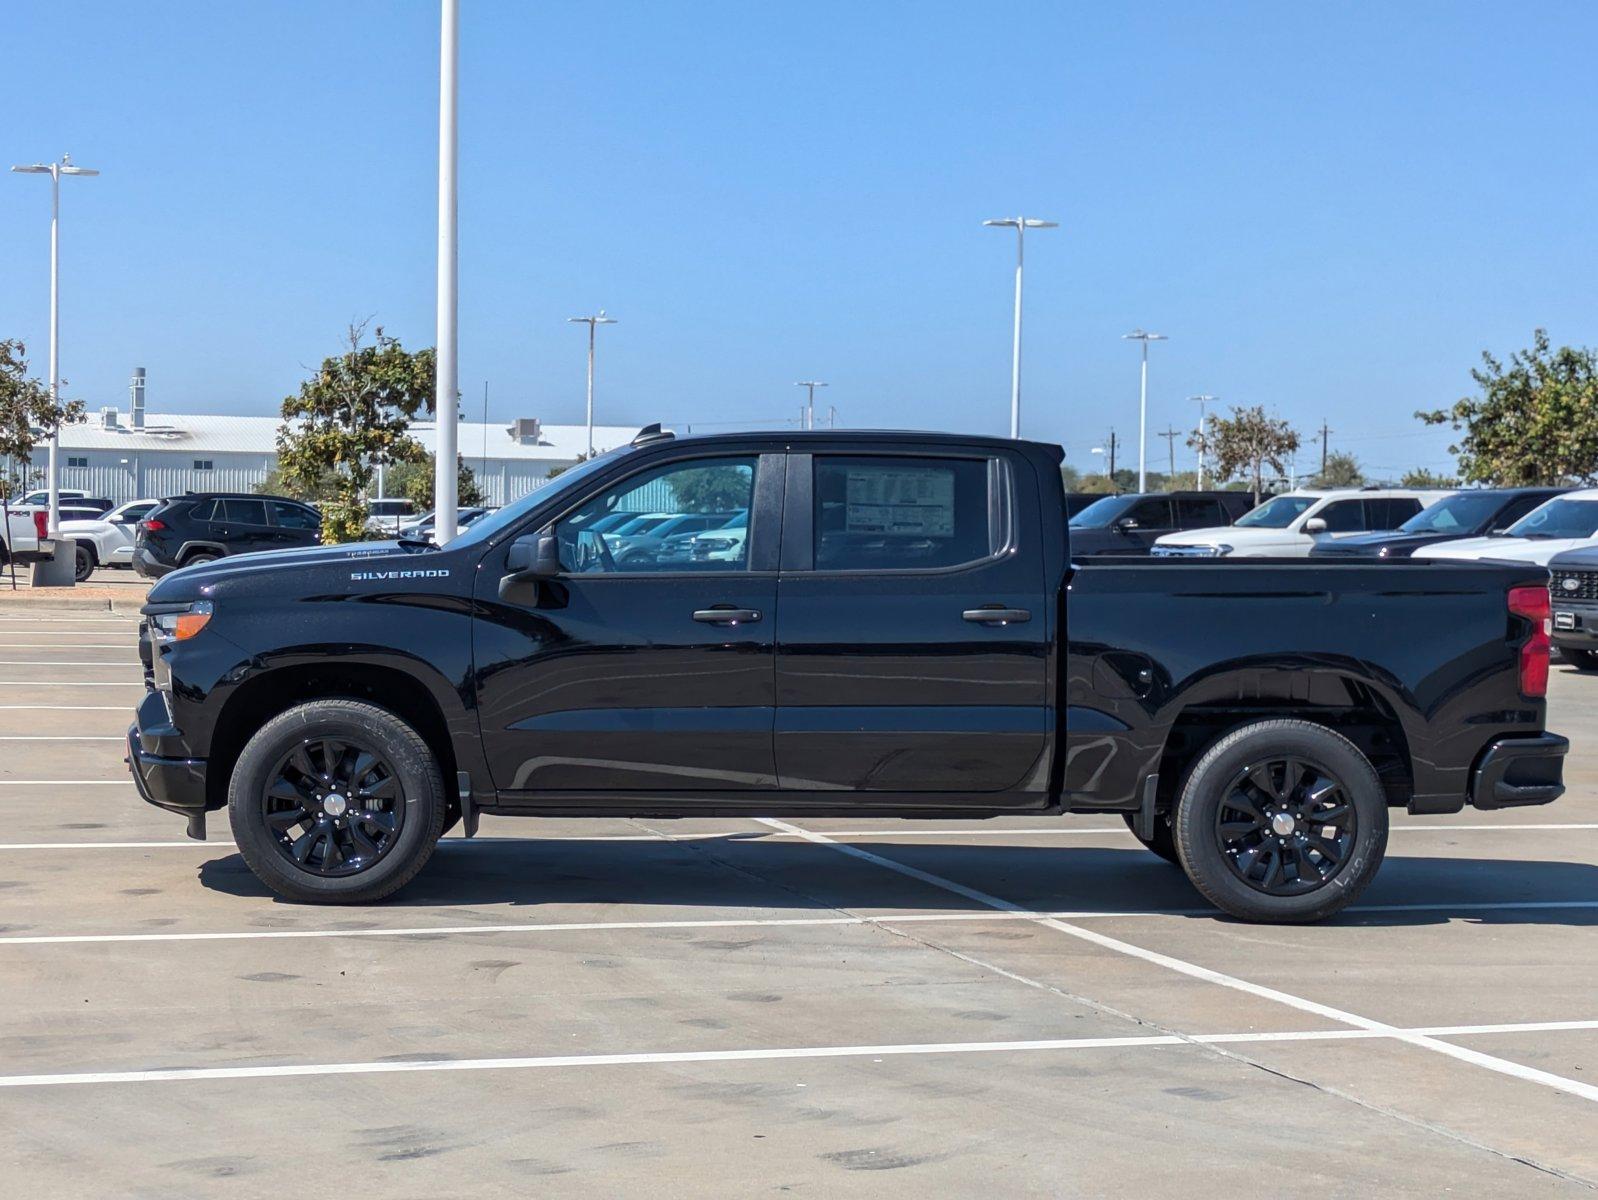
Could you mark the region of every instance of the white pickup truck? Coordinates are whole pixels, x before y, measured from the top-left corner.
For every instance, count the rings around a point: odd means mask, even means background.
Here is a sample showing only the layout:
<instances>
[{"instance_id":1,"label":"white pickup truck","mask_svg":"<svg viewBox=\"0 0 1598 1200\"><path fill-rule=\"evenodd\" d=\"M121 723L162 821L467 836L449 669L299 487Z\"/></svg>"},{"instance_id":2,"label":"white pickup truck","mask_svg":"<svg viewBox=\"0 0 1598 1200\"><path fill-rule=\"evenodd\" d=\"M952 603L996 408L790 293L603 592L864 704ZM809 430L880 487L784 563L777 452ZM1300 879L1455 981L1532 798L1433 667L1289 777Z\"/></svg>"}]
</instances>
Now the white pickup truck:
<instances>
[{"instance_id":1,"label":"white pickup truck","mask_svg":"<svg viewBox=\"0 0 1598 1200\"><path fill-rule=\"evenodd\" d=\"M34 506L11 506L0 511L0 567L13 560L22 563L44 560L53 557L53 544L47 539L48 509Z\"/></svg>"}]
</instances>

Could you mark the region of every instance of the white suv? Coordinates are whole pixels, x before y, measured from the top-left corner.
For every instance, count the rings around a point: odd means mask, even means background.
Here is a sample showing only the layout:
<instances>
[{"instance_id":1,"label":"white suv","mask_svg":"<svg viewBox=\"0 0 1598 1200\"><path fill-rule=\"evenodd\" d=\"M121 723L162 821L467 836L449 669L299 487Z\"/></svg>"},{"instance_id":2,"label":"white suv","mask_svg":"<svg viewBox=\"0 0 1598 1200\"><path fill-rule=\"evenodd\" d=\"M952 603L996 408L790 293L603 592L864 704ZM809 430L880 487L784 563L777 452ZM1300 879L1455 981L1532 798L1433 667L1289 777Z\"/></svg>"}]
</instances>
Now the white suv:
<instances>
[{"instance_id":1,"label":"white suv","mask_svg":"<svg viewBox=\"0 0 1598 1200\"><path fill-rule=\"evenodd\" d=\"M1454 493L1403 489L1296 491L1270 498L1243 516L1232 526L1186 530L1161 536L1155 543L1150 554L1160 557L1307 557L1318 538L1364 532L1392 530L1425 507Z\"/></svg>"}]
</instances>

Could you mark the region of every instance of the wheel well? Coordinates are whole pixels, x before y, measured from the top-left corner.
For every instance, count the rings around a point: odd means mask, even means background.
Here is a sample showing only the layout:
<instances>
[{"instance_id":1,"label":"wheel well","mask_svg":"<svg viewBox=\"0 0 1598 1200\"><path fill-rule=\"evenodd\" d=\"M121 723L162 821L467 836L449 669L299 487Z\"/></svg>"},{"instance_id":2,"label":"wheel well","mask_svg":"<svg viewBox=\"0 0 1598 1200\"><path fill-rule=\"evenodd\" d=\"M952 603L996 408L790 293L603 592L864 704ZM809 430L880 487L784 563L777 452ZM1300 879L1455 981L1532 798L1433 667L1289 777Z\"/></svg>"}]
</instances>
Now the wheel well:
<instances>
[{"instance_id":1,"label":"wheel well","mask_svg":"<svg viewBox=\"0 0 1598 1200\"><path fill-rule=\"evenodd\" d=\"M1389 806L1406 806L1414 790L1407 740L1396 716L1373 694L1360 688L1349 705L1273 705L1254 707L1235 704L1199 704L1182 710L1169 732L1160 761L1157 808L1168 810L1173 807L1189 767L1217 740L1235 728L1264 719L1297 719L1332 729L1348 739L1369 759L1381 780Z\"/></svg>"},{"instance_id":2,"label":"wheel well","mask_svg":"<svg viewBox=\"0 0 1598 1200\"><path fill-rule=\"evenodd\" d=\"M98 566L99 562L96 544L92 540L84 539L75 539L76 546L86 550L90 557L92 563Z\"/></svg>"},{"instance_id":3,"label":"wheel well","mask_svg":"<svg viewBox=\"0 0 1598 1200\"><path fill-rule=\"evenodd\" d=\"M299 703L333 698L358 699L391 712L416 730L436 756L453 812L459 802L454 798L455 758L441 709L423 684L396 668L361 664L332 664L277 668L246 682L225 704L213 731L206 775L208 808L224 807L232 769L249 738L267 721Z\"/></svg>"},{"instance_id":4,"label":"wheel well","mask_svg":"<svg viewBox=\"0 0 1598 1200\"><path fill-rule=\"evenodd\" d=\"M188 563L197 555L206 554L216 557L224 557L225 553L221 548L202 543L197 545L185 546L178 560L180 565Z\"/></svg>"}]
</instances>

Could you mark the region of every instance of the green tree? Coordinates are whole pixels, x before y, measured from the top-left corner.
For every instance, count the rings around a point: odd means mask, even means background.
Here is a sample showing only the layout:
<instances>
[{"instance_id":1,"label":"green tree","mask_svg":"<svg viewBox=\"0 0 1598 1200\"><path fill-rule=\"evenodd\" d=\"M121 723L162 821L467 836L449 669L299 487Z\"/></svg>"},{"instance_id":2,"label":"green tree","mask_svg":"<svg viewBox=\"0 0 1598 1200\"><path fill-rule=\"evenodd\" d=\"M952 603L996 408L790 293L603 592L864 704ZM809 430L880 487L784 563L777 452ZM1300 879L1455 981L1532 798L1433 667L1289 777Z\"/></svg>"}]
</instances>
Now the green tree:
<instances>
[{"instance_id":1,"label":"green tree","mask_svg":"<svg viewBox=\"0 0 1598 1200\"><path fill-rule=\"evenodd\" d=\"M1068 492L1081 490L1080 485L1082 479L1081 472L1075 467L1069 464L1062 464L1060 468L1063 489Z\"/></svg>"},{"instance_id":2,"label":"green tree","mask_svg":"<svg viewBox=\"0 0 1598 1200\"><path fill-rule=\"evenodd\" d=\"M570 468L590 459L596 456L597 451L585 451L579 453L574 463L557 465L549 469L546 475L546 479L553 480Z\"/></svg>"},{"instance_id":3,"label":"green tree","mask_svg":"<svg viewBox=\"0 0 1598 1200\"><path fill-rule=\"evenodd\" d=\"M733 466L714 466L673 472L667 479L680 512L727 512L747 506L750 501L751 477L747 467Z\"/></svg>"},{"instance_id":4,"label":"green tree","mask_svg":"<svg viewBox=\"0 0 1598 1200\"><path fill-rule=\"evenodd\" d=\"M0 338L0 460L0 497L8 498L26 491L37 476L28 463L39 439L60 425L82 421L85 407L80 399L58 404L52 401L48 385L30 377L25 345L19 340Z\"/></svg>"},{"instance_id":5,"label":"green tree","mask_svg":"<svg viewBox=\"0 0 1598 1200\"><path fill-rule=\"evenodd\" d=\"M1299 449L1300 437L1286 421L1269 417L1262 406L1247 408L1233 406L1230 417L1210 417L1208 449L1213 458L1215 479L1225 481L1240 477L1248 480L1255 505L1259 503L1264 481L1264 468L1268 465L1277 476L1286 475L1286 459ZM1199 437L1197 433L1188 438L1189 447L1198 449Z\"/></svg>"},{"instance_id":6,"label":"green tree","mask_svg":"<svg viewBox=\"0 0 1598 1200\"><path fill-rule=\"evenodd\" d=\"M1311 479L1311 486L1318 488L1346 488L1359 487L1366 482L1365 476L1356 458L1351 454L1343 452L1332 452L1327 456L1324 468Z\"/></svg>"},{"instance_id":7,"label":"green tree","mask_svg":"<svg viewBox=\"0 0 1598 1200\"><path fill-rule=\"evenodd\" d=\"M297 481L291 481L280 466L274 464L253 490L258 494L267 495L288 496L305 501L320 504L337 496L338 480L335 472L331 470L324 471L310 488L304 487Z\"/></svg>"},{"instance_id":8,"label":"green tree","mask_svg":"<svg viewBox=\"0 0 1598 1200\"><path fill-rule=\"evenodd\" d=\"M1459 485L1459 480L1455 477L1439 474L1423 468L1417 468L1404 473L1399 484L1405 488L1422 489L1443 489L1454 488Z\"/></svg>"},{"instance_id":9,"label":"green tree","mask_svg":"<svg viewBox=\"0 0 1598 1200\"><path fill-rule=\"evenodd\" d=\"M1482 366L1471 371L1480 394L1458 400L1451 408L1417 412L1416 417L1429 426L1447 424L1465 435L1449 450L1457 456L1464 481L1501 486L1551 485L1569 481L1592 484L1598 476L1598 356L1591 349L1566 346L1554 351L1544 329L1536 329L1531 349L1514 352L1507 367L1488 352L1482 354Z\"/></svg>"},{"instance_id":10,"label":"green tree","mask_svg":"<svg viewBox=\"0 0 1598 1200\"><path fill-rule=\"evenodd\" d=\"M364 539L368 514L366 500L377 465L421 461L426 454L407 429L420 412L435 408L435 357L432 348L410 353L378 326L372 344L364 341L364 324L349 327L344 353L325 359L317 373L282 403L282 423L277 436L279 470L287 487L311 494L332 478L332 494L322 499L322 537L325 542L346 542Z\"/></svg>"},{"instance_id":11,"label":"green tree","mask_svg":"<svg viewBox=\"0 0 1598 1200\"><path fill-rule=\"evenodd\" d=\"M385 489L388 495L410 499L422 510L434 508L436 457L429 451L421 461L398 463L386 472ZM462 456L457 456L457 504L461 506L480 506L486 502L486 496L478 484L474 473Z\"/></svg>"},{"instance_id":12,"label":"green tree","mask_svg":"<svg viewBox=\"0 0 1598 1200\"><path fill-rule=\"evenodd\" d=\"M1117 485L1114 479L1102 473L1094 473L1082 477L1079 485L1075 490L1085 493L1111 495L1120 493L1123 489Z\"/></svg>"}]
</instances>

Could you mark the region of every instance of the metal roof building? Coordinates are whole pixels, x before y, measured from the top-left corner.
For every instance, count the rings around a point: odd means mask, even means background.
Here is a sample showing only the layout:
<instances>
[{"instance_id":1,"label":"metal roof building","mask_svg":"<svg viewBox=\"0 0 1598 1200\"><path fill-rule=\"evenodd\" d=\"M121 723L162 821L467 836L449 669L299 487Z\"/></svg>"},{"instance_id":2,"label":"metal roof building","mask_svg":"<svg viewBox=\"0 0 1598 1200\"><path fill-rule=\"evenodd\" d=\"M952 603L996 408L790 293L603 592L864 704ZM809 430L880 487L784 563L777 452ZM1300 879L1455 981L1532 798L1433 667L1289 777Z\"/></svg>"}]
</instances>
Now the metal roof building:
<instances>
[{"instance_id":1,"label":"metal roof building","mask_svg":"<svg viewBox=\"0 0 1598 1200\"><path fill-rule=\"evenodd\" d=\"M157 498L194 490L254 490L275 464L279 417L146 413L136 404L128 414L109 407L61 430L61 485L120 502L138 498ZM508 503L544 484L552 468L571 466L587 448L586 425L546 425L534 419L520 419L508 425L460 422L458 448L492 505ZM594 445L600 451L628 443L637 432L637 426L595 426ZM412 435L431 452L436 430L430 421L412 426ZM33 465L43 470L47 451L40 445L33 455Z\"/></svg>"}]
</instances>

